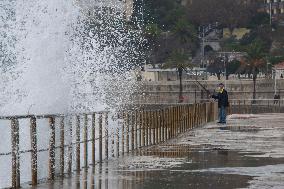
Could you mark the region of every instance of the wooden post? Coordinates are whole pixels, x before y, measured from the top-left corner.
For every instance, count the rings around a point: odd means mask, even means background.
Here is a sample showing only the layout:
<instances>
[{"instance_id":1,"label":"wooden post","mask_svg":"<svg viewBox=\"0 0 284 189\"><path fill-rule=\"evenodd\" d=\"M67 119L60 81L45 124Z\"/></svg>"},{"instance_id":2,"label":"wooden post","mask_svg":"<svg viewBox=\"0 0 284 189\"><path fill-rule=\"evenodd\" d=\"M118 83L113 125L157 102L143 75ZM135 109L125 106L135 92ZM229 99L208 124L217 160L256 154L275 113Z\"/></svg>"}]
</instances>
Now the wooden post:
<instances>
[{"instance_id":1,"label":"wooden post","mask_svg":"<svg viewBox=\"0 0 284 189\"><path fill-rule=\"evenodd\" d=\"M11 143L12 147L11 145L12 153L12 169L11 167L12 172L11 176L12 188L16 188L17 186L17 160L16 162L17 156L17 150L15 136L16 136L15 134L16 130L15 127L16 123L16 119L12 119L11 122Z\"/></svg>"},{"instance_id":2,"label":"wooden post","mask_svg":"<svg viewBox=\"0 0 284 189\"><path fill-rule=\"evenodd\" d=\"M55 172L55 119L52 117L50 117L49 120L50 132L49 149L49 175L48 179L50 180L54 180Z\"/></svg>"},{"instance_id":3,"label":"wooden post","mask_svg":"<svg viewBox=\"0 0 284 189\"><path fill-rule=\"evenodd\" d=\"M161 142L165 141L164 140L164 135L166 122L165 111L165 109L162 109L161 112L161 118L162 122L160 123L162 123L161 128Z\"/></svg>"},{"instance_id":4,"label":"wooden post","mask_svg":"<svg viewBox=\"0 0 284 189\"><path fill-rule=\"evenodd\" d=\"M176 120L177 122L176 117L176 107L173 107L173 121L172 134L172 138L174 138L175 134Z\"/></svg>"},{"instance_id":5,"label":"wooden post","mask_svg":"<svg viewBox=\"0 0 284 189\"><path fill-rule=\"evenodd\" d=\"M127 111L125 114L124 120L125 118L124 124L125 122L126 128L126 153L129 153L129 149L131 148L129 148L130 142L129 137L130 139L129 132L130 132L129 127L130 123L129 125L129 114Z\"/></svg>"},{"instance_id":6,"label":"wooden post","mask_svg":"<svg viewBox=\"0 0 284 189\"><path fill-rule=\"evenodd\" d=\"M105 115L105 156L106 160L108 160L109 154L109 129L108 116L108 112L106 112Z\"/></svg>"},{"instance_id":7,"label":"wooden post","mask_svg":"<svg viewBox=\"0 0 284 189\"><path fill-rule=\"evenodd\" d=\"M94 167L96 163L95 156L95 138L97 137L95 137L96 121L96 115L94 112L92 115L92 140L91 138L92 142L92 164Z\"/></svg>"},{"instance_id":8,"label":"wooden post","mask_svg":"<svg viewBox=\"0 0 284 189\"><path fill-rule=\"evenodd\" d=\"M137 111L135 111L135 116L134 114L135 119L134 117L135 121L134 125L135 129L134 128L135 131L135 149L138 149L138 124L140 124L139 112Z\"/></svg>"},{"instance_id":9,"label":"wooden post","mask_svg":"<svg viewBox=\"0 0 284 189\"><path fill-rule=\"evenodd\" d=\"M80 136L80 117L78 114L76 117L76 169L77 173L79 173L81 168L80 155L80 139L81 141Z\"/></svg>"},{"instance_id":10,"label":"wooden post","mask_svg":"<svg viewBox=\"0 0 284 189\"><path fill-rule=\"evenodd\" d=\"M119 139L120 141L119 132L119 128L117 128L116 131L117 139L116 148L117 152L116 150L117 154L117 156L118 158L120 154L119 151Z\"/></svg>"},{"instance_id":11,"label":"wooden post","mask_svg":"<svg viewBox=\"0 0 284 189\"><path fill-rule=\"evenodd\" d=\"M149 134L148 130L149 124L149 112L148 111L144 112L146 113L145 126L145 137L146 135L145 140L145 144L146 142L145 146L148 146L149 144L149 139L148 138Z\"/></svg>"},{"instance_id":12,"label":"wooden post","mask_svg":"<svg viewBox=\"0 0 284 189\"><path fill-rule=\"evenodd\" d=\"M72 117L68 118L70 119L69 122L69 128L70 142L68 148L68 174L70 175L72 172L72 158L73 146L72 142L73 136L72 121Z\"/></svg>"},{"instance_id":13,"label":"wooden post","mask_svg":"<svg viewBox=\"0 0 284 189\"><path fill-rule=\"evenodd\" d=\"M158 126L157 124L158 128L158 141L156 142L160 143L161 141L161 134L162 136L161 132L162 134L161 130L162 124L161 114L161 110L158 110Z\"/></svg>"},{"instance_id":14,"label":"wooden post","mask_svg":"<svg viewBox=\"0 0 284 189\"><path fill-rule=\"evenodd\" d=\"M125 125L125 120L124 120L123 120L121 132L121 144L122 156L124 156L124 150L125 150L124 146L125 140L124 135L125 137L124 133L125 135L124 131L125 133L125 127L124 129ZM125 119L124 114L123 112L123 118Z\"/></svg>"},{"instance_id":15,"label":"wooden post","mask_svg":"<svg viewBox=\"0 0 284 189\"><path fill-rule=\"evenodd\" d=\"M142 126L141 130L142 132L141 133L142 143L142 147L146 146L145 145L145 134L146 120L146 113L143 109L142 114L142 123L141 128Z\"/></svg>"},{"instance_id":16,"label":"wooden post","mask_svg":"<svg viewBox=\"0 0 284 189\"><path fill-rule=\"evenodd\" d=\"M111 155L114 159L115 155L115 151L114 150L115 146L114 148L115 142L114 143L115 138L114 140L115 134L114 128L113 130L112 128L112 133L111 146Z\"/></svg>"},{"instance_id":17,"label":"wooden post","mask_svg":"<svg viewBox=\"0 0 284 189\"><path fill-rule=\"evenodd\" d=\"M103 131L102 126L102 114L99 114L99 163L102 164L102 158L103 160L102 155L102 142L103 138L102 137L102 131L103 133L102 129Z\"/></svg>"},{"instance_id":18,"label":"wooden post","mask_svg":"<svg viewBox=\"0 0 284 189\"><path fill-rule=\"evenodd\" d=\"M165 141L168 140L168 136L170 136L168 134L170 122L170 118L169 109L168 107L165 112L166 125L165 126L165 139L164 137Z\"/></svg>"},{"instance_id":19,"label":"wooden post","mask_svg":"<svg viewBox=\"0 0 284 189\"><path fill-rule=\"evenodd\" d=\"M156 115L156 111L155 109L152 113L151 119L152 119L151 129L151 133L153 136L154 137L150 137L153 139L151 144L155 145L156 143L155 144L156 138L156 123L157 119Z\"/></svg>"},{"instance_id":20,"label":"wooden post","mask_svg":"<svg viewBox=\"0 0 284 189\"><path fill-rule=\"evenodd\" d=\"M135 120L135 115L133 112L130 114L131 126L131 150L133 153L134 149L134 142L135 138L134 129L134 125L136 125Z\"/></svg>"},{"instance_id":21,"label":"wooden post","mask_svg":"<svg viewBox=\"0 0 284 189\"><path fill-rule=\"evenodd\" d=\"M19 188L20 186L20 162L19 145L19 124L18 120L13 118L11 121L11 132L12 156L12 187L15 188Z\"/></svg>"},{"instance_id":22,"label":"wooden post","mask_svg":"<svg viewBox=\"0 0 284 189\"><path fill-rule=\"evenodd\" d=\"M83 139L84 141L84 167L87 171L88 165L88 118L87 114L84 114L84 137L83 135L84 139Z\"/></svg>"},{"instance_id":23,"label":"wooden post","mask_svg":"<svg viewBox=\"0 0 284 189\"><path fill-rule=\"evenodd\" d=\"M34 117L33 116L30 120L30 131L31 149L31 176L32 186L38 185L37 184L37 131L36 126L37 128L36 122L36 118Z\"/></svg>"},{"instance_id":24,"label":"wooden post","mask_svg":"<svg viewBox=\"0 0 284 189\"><path fill-rule=\"evenodd\" d=\"M65 130L64 125L64 117L61 117L60 124L60 175L63 176L64 174L64 162L65 164L64 157L65 157L64 154L64 142L65 140L64 133L65 135L64 128Z\"/></svg>"},{"instance_id":25,"label":"wooden post","mask_svg":"<svg viewBox=\"0 0 284 189\"><path fill-rule=\"evenodd\" d=\"M142 145L142 130L143 116L143 112L141 111L139 111L139 129L138 127L139 131L139 140L138 147L140 148Z\"/></svg>"},{"instance_id":26,"label":"wooden post","mask_svg":"<svg viewBox=\"0 0 284 189\"><path fill-rule=\"evenodd\" d=\"M152 145L152 137L153 131L152 133L153 123L153 111L150 111L149 114L148 130L149 134L149 139L148 137L149 140L148 145Z\"/></svg>"}]
</instances>

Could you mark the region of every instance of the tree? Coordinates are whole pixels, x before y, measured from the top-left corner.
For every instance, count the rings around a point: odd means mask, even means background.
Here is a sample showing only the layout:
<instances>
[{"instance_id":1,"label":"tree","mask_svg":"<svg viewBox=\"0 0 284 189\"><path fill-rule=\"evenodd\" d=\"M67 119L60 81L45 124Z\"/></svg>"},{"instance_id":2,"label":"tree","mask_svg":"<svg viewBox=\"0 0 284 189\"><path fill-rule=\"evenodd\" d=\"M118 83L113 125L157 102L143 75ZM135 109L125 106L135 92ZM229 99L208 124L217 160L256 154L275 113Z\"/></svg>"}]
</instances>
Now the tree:
<instances>
[{"instance_id":1,"label":"tree","mask_svg":"<svg viewBox=\"0 0 284 189\"><path fill-rule=\"evenodd\" d=\"M150 58L152 63L157 63L157 53L159 49L159 46L158 46L160 38L161 38L162 32L158 25L156 24L147 24L144 31L144 35L147 40L148 45L149 49Z\"/></svg>"},{"instance_id":2,"label":"tree","mask_svg":"<svg viewBox=\"0 0 284 189\"><path fill-rule=\"evenodd\" d=\"M253 77L253 98L255 101L256 97L256 84L257 76L260 70L266 65L266 61L265 59L267 54L265 50L265 46L263 42L259 39L256 39L250 44L245 48L246 55L242 60L241 62L246 69L250 71Z\"/></svg>"},{"instance_id":3,"label":"tree","mask_svg":"<svg viewBox=\"0 0 284 189\"><path fill-rule=\"evenodd\" d=\"M186 9L176 0L144 0L143 7L144 5L143 11L144 9L144 20L145 24L153 23L157 23L159 27L163 29L165 31L171 30L171 29L175 24L176 20L177 20L182 17L186 14ZM138 6L139 7L139 3L136 3ZM136 11L134 12L138 12L140 11ZM135 0L138 1L140 0Z\"/></svg>"},{"instance_id":4,"label":"tree","mask_svg":"<svg viewBox=\"0 0 284 189\"><path fill-rule=\"evenodd\" d=\"M177 51L173 51L167 61L163 66L162 68L165 69L177 69L178 74L180 83L179 88L179 103L182 103L184 99L183 98L183 88L182 81L183 71L185 71L189 68L192 68L192 66L190 58L191 56L181 51L175 50Z\"/></svg>"},{"instance_id":5,"label":"tree","mask_svg":"<svg viewBox=\"0 0 284 189\"><path fill-rule=\"evenodd\" d=\"M172 34L173 36L177 41L178 42L181 49L184 50L186 49L190 51L191 54L194 54L198 46L198 42L197 31L193 25L188 21L184 18L180 18L175 24L174 29L173 27Z\"/></svg>"},{"instance_id":6,"label":"tree","mask_svg":"<svg viewBox=\"0 0 284 189\"><path fill-rule=\"evenodd\" d=\"M234 60L232 61L228 63L227 62L226 69L226 78L228 81L228 77L232 74L236 74L239 69L241 64L240 61L236 60Z\"/></svg>"},{"instance_id":7,"label":"tree","mask_svg":"<svg viewBox=\"0 0 284 189\"><path fill-rule=\"evenodd\" d=\"M208 65L207 70L209 73L216 74L218 78L218 80L221 80L221 74L224 70L224 64L222 62L222 58L218 56L214 56L213 58L212 56L212 60L210 64Z\"/></svg>"},{"instance_id":8,"label":"tree","mask_svg":"<svg viewBox=\"0 0 284 189\"><path fill-rule=\"evenodd\" d=\"M205 25L214 23L218 22L222 27L226 27L230 30L231 34L235 28L239 27L243 27L247 26L251 19L257 12L257 7L255 3L244 3L243 1L231 0L196 0L191 3L188 8L189 9L188 14L189 20L192 20L195 24L200 25Z\"/></svg>"}]
</instances>

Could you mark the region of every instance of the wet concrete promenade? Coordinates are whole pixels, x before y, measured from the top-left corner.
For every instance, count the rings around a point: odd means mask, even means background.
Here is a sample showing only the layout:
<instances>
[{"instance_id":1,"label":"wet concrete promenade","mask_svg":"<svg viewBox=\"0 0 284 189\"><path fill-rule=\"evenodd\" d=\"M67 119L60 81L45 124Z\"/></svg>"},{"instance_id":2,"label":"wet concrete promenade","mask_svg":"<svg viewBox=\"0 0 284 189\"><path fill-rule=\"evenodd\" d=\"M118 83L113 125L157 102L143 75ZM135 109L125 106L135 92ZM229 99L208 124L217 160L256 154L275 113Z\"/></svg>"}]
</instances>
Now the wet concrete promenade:
<instances>
[{"instance_id":1,"label":"wet concrete promenade","mask_svg":"<svg viewBox=\"0 0 284 189\"><path fill-rule=\"evenodd\" d=\"M212 123L179 136L178 138L157 146L153 146L143 150L135 154L130 154L123 158L109 161L101 166L97 165L95 169L65 178L49 184L40 184L36 189L55 189L59 188L74 189L81 188L104 189L183 189L187 188L202 189L219 189L242 188L265 189L269 188L278 189L284 188L284 114L262 114L258 115L236 115L230 116L226 127ZM29 188L29 186L24 186L24 188Z\"/></svg>"}]
</instances>

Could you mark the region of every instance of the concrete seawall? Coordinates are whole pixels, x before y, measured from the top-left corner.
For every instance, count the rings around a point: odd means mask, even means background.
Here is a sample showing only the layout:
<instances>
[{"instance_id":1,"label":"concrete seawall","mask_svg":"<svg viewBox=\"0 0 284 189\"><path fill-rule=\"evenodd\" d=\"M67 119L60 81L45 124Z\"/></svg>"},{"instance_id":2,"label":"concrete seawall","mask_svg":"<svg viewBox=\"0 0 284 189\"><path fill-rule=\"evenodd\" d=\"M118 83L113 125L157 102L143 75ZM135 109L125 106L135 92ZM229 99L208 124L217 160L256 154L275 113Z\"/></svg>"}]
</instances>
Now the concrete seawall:
<instances>
[{"instance_id":1,"label":"concrete seawall","mask_svg":"<svg viewBox=\"0 0 284 189\"><path fill-rule=\"evenodd\" d=\"M164 102L171 103L177 102L179 94L179 81L162 81L160 82L144 82L141 93L142 93L141 97L133 98L141 102L145 101L149 103L160 103ZM253 95L253 80L228 80L226 82L226 88L228 92L231 99L252 99ZM206 99L208 95L206 91L194 80L184 80L183 83L183 95L186 102L194 102L195 100ZM257 99L273 99L275 91L275 81L270 79L261 79L257 81L256 89L257 93ZM221 82L225 83L224 81L210 81L200 80L199 82L207 89L212 93L213 93L219 83ZM279 92L282 100L284 90L284 80L276 80L276 90L278 94Z\"/></svg>"}]
</instances>

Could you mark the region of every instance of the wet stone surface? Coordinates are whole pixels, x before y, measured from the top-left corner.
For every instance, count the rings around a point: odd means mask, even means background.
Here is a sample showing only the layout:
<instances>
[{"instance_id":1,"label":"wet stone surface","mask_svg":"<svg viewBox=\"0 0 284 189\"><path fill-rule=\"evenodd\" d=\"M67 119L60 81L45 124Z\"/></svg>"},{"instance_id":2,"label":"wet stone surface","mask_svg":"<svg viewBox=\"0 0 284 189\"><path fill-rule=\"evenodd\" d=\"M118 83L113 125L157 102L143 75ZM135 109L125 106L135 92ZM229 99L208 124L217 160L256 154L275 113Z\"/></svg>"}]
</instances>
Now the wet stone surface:
<instances>
[{"instance_id":1,"label":"wet stone surface","mask_svg":"<svg viewBox=\"0 0 284 189\"><path fill-rule=\"evenodd\" d=\"M135 154L130 154L124 158L113 160L100 166L99 165L93 170L89 169L88 172L83 172L79 175L74 175L71 177L48 184L41 184L37 188L47 189L52 188L75 188L110 189L181 189L188 188L201 189L214 188L218 189L237 188L251 188L260 189L273 188L277 189L284 188L284 114L264 114L262 115L237 115L231 116L226 127L215 124L209 124L202 128L197 129L184 134L175 139L160 145L150 147Z\"/></svg>"}]
</instances>

